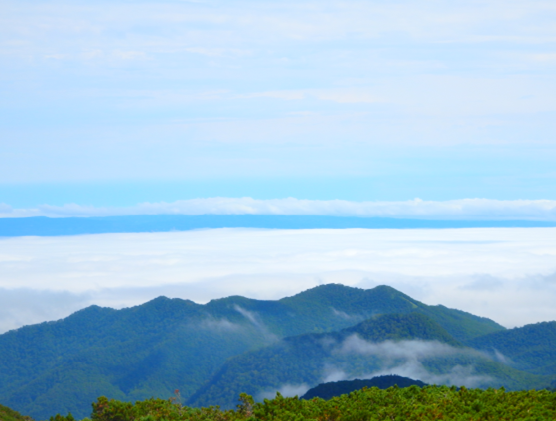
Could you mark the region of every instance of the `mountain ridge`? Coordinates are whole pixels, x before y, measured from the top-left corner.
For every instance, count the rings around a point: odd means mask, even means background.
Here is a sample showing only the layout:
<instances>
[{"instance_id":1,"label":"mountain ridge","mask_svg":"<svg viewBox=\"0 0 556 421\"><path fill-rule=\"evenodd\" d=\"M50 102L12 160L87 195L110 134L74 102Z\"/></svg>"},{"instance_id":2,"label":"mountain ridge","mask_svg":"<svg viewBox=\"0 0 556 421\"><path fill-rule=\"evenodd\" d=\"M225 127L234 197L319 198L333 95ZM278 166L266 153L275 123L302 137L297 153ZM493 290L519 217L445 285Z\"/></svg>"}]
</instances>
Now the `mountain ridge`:
<instances>
[{"instance_id":1,"label":"mountain ridge","mask_svg":"<svg viewBox=\"0 0 556 421\"><path fill-rule=\"evenodd\" d=\"M188 399L218 372L229 358L270 346L285 338L306 334L320 334L337 332L382 314L405 314L420 313L436 323L458 342L506 329L492 321L457 310L424 304L390 287L382 286L367 290L329 283L279 300L255 300L239 296L225 297L201 304L179 298L158 297L141 305L119 310L92 305L61 320L23 327L0 335L0 399L11 407L35 417L66 411L85 416L91 400L104 394L123 400L136 400L157 396L170 397L175 389L180 389L183 399ZM70 396L82 388L83 394L77 398L57 401L59 396Z\"/></svg>"}]
</instances>

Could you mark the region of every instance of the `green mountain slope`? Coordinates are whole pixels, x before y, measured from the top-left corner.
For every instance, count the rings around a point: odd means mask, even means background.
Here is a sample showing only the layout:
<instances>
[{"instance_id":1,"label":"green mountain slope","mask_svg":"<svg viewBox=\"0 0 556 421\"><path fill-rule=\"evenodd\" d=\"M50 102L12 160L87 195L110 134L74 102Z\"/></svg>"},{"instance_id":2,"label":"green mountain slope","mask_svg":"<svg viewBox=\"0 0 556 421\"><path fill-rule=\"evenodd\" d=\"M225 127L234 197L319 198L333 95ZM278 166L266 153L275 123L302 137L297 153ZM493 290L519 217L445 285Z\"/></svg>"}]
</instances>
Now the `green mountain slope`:
<instances>
[{"instance_id":1,"label":"green mountain slope","mask_svg":"<svg viewBox=\"0 0 556 421\"><path fill-rule=\"evenodd\" d=\"M351 320L352 324L369 318L375 315L396 313L403 314L417 312L428 316L449 332L456 339L462 341L478 336L504 330L502 326L489 319L480 317L458 310L450 309L441 305L431 306L422 303L388 286L378 286L372 289L366 290L335 284L330 284L317 287L301 293L292 297L285 298L279 301L292 309L310 319L314 320L314 326L319 326L319 319L322 332L333 330L325 327L331 325L323 320L330 318L331 311L340 318ZM285 336L303 333L306 329L300 329L296 332L289 332ZM347 326L338 324L333 329L340 329Z\"/></svg>"},{"instance_id":2,"label":"green mountain slope","mask_svg":"<svg viewBox=\"0 0 556 421\"><path fill-rule=\"evenodd\" d=\"M3 421L32 421L31 417L23 416L20 413L0 404L0 420Z\"/></svg>"},{"instance_id":3,"label":"green mountain slope","mask_svg":"<svg viewBox=\"0 0 556 421\"><path fill-rule=\"evenodd\" d=\"M142 399L154 396L170 396L175 389L180 389L185 397L191 394L229 357L270 342L259 329L237 312L228 319L217 319L203 311L204 307L188 301L159 298L139 307L118 311L91 307L75 314L64 320L21 329L0 336L0 351L4 356L0 361L0 393L4 402L37 418L53 413L69 411L80 417L88 413L92 401L102 394L121 399Z\"/></svg>"},{"instance_id":4,"label":"green mountain slope","mask_svg":"<svg viewBox=\"0 0 556 421\"><path fill-rule=\"evenodd\" d=\"M332 284L322 286L276 301L254 300L237 296L214 300L203 306L188 300L161 297L139 306L120 310L91 306L59 321L29 326L0 335L0 401L22 412L41 419L52 413L70 411L78 417L88 413L91 400L102 394L127 401L153 396L168 397L178 388L186 400L216 373L228 358L271 344L284 337L308 333L319 333L341 330L377 314L417 312L429 316L459 341L502 330L495 322L441 306L427 306L390 287L382 286L367 290Z\"/></svg>"},{"instance_id":5,"label":"green mountain slope","mask_svg":"<svg viewBox=\"0 0 556 421\"><path fill-rule=\"evenodd\" d=\"M494 333L474 338L466 342L469 346L492 353L494 357L518 369L537 374L552 374L556 375L556 321L526 325L522 327Z\"/></svg>"},{"instance_id":6,"label":"green mountain slope","mask_svg":"<svg viewBox=\"0 0 556 421\"><path fill-rule=\"evenodd\" d=\"M318 385L308 390L300 399L308 400L317 397L327 400L337 396L348 394L354 391L366 388L376 387L382 389L386 389L395 386L401 388L413 386L423 387L428 385L418 380L415 380L405 377L394 375L386 375L370 378L372 379L358 379L324 383Z\"/></svg>"},{"instance_id":7,"label":"green mountain slope","mask_svg":"<svg viewBox=\"0 0 556 421\"><path fill-rule=\"evenodd\" d=\"M349 328L343 329L340 335L342 338L350 334L356 334L362 339L372 342L381 342L389 340L394 340L396 341L417 339L429 341L436 341L457 347L462 347L461 343L456 340L443 328L429 317L419 313L410 313L408 314L387 314L371 318Z\"/></svg>"},{"instance_id":8,"label":"green mountain slope","mask_svg":"<svg viewBox=\"0 0 556 421\"><path fill-rule=\"evenodd\" d=\"M424 382L474 386L503 386L513 389L533 387L543 387L549 384L550 379L519 371L489 358L477 351L464 347L428 316L417 313L378 316L337 332L318 334L308 334L286 338L275 344L230 359L187 403L194 406L220 405L224 407L233 407L237 396L243 391L260 399L273 396L275 392L304 394L305 390L332 377L356 378L372 377L373 373L380 374L394 373L407 376L416 375Z\"/></svg>"}]
</instances>

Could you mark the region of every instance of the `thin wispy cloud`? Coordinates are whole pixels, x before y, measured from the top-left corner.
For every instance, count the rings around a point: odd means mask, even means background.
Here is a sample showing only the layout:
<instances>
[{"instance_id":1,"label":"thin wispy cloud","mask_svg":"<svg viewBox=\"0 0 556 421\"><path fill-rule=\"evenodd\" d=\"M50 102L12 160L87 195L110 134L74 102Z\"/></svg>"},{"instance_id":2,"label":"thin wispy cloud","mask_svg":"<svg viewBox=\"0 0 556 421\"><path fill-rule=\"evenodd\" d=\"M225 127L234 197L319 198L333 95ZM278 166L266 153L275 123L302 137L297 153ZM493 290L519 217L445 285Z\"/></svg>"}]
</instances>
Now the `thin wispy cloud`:
<instances>
[{"instance_id":1,"label":"thin wispy cloud","mask_svg":"<svg viewBox=\"0 0 556 421\"><path fill-rule=\"evenodd\" d=\"M62 206L44 205L29 209L15 209L6 204L0 204L0 217L16 217L39 216L60 217L81 216L148 215L317 215L340 216L446 219L515 219L556 221L556 200L520 200L508 201L484 199L466 199L446 201L430 201L418 199L395 202L376 201L360 202L341 200L307 200L294 198L262 200L247 197L241 198L216 198L183 200L170 203L144 203L131 207L99 207L70 204Z\"/></svg>"}]
</instances>

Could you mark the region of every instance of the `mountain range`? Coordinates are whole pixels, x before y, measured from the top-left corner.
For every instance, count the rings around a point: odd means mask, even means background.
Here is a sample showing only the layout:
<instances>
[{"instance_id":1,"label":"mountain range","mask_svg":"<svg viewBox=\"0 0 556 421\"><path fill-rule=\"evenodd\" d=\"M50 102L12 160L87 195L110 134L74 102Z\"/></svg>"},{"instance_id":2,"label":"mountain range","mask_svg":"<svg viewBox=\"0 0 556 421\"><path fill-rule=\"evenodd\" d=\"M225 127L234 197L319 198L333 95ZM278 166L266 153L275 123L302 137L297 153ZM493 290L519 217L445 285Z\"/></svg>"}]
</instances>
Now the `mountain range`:
<instances>
[{"instance_id":1,"label":"mountain range","mask_svg":"<svg viewBox=\"0 0 556 421\"><path fill-rule=\"evenodd\" d=\"M184 401L193 406L217 405L234 408L239 393L246 392L261 400L276 393L303 395L308 389L326 381L367 378L383 374L398 374L431 383L518 389L547 387L556 380L556 322L547 322L508 330L493 321L458 310L424 304L388 286L380 286L367 290L330 283L275 301L256 300L235 296L215 300L203 305L188 300L160 297L139 306L118 310L93 306L83 309L62 320L23 327L0 335L0 403L38 419L69 412L79 418L90 414L90 404L100 396L131 401L155 397L170 398L178 388Z\"/></svg>"}]
</instances>

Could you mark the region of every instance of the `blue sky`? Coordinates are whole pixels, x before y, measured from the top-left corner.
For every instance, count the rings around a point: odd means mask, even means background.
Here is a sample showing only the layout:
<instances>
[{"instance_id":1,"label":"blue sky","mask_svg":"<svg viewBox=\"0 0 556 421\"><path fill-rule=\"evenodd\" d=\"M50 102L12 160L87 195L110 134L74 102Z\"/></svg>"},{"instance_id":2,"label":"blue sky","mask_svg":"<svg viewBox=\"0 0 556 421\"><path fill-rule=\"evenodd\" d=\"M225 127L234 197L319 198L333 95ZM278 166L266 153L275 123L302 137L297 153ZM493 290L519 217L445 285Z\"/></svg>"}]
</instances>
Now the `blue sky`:
<instances>
[{"instance_id":1,"label":"blue sky","mask_svg":"<svg viewBox=\"0 0 556 421\"><path fill-rule=\"evenodd\" d=\"M318 200L401 201L417 198L436 201L475 198L506 200L527 199L556 199L556 29L556 6L550 1L287 1L1 1L0 25L0 202L18 208L72 203L97 206L132 206L138 203L213 197L293 198Z\"/></svg>"}]
</instances>

